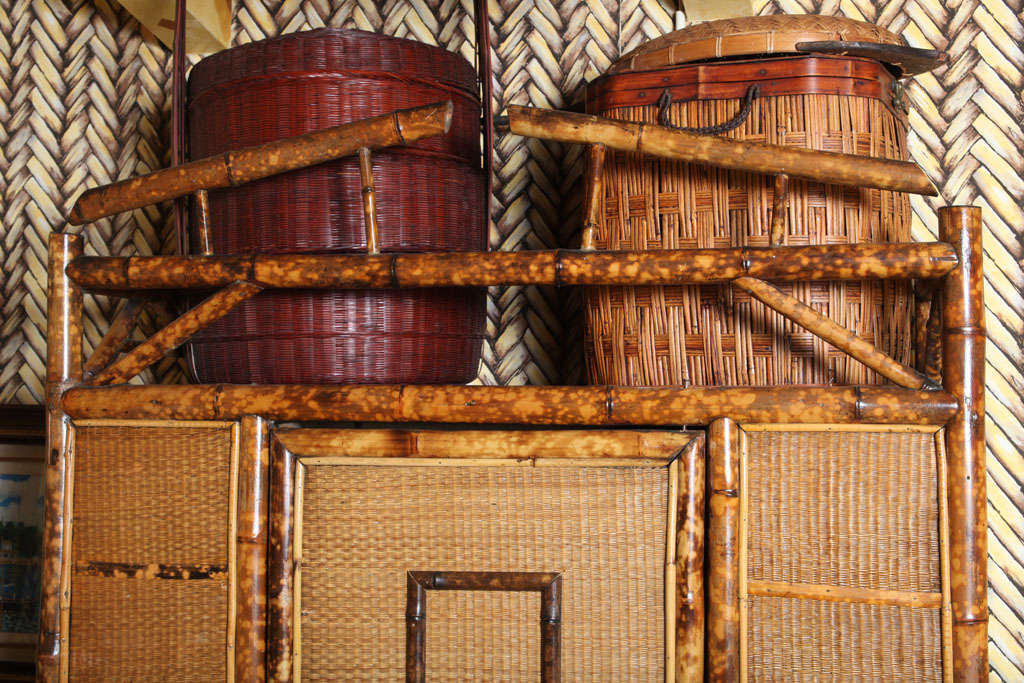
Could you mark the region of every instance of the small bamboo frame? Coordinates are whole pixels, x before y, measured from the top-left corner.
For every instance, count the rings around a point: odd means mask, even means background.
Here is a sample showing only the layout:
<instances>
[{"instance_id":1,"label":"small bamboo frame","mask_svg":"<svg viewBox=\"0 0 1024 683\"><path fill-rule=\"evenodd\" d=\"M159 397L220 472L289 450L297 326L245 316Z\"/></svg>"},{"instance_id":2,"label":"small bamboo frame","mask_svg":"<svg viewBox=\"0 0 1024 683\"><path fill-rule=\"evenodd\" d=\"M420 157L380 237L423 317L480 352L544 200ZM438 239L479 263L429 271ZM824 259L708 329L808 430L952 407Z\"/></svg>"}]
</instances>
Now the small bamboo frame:
<instances>
[{"instance_id":1,"label":"small bamboo frame","mask_svg":"<svg viewBox=\"0 0 1024 683\"><path fill-rule=\"evenodd\" d=\"M985 360L985 340L982 261L983 256L981 210L976 207L952 206L939 209L939 233L958 250L960 266L946 277L942 295L943 387L960 401L960 409L946 425L945 438L947 461L947 505L949 520L950 589L953 620L953 667L956 681L984 681L988 675L987 640L987 550L984 376Z\"/></svg>"},{"instance_id":2,"label":"small bamboo frame","mask_svg":"<svg viewBox=\"0 0 1024 683\"><path fill-rule=\"evenodd\" d=\"M939 386L924 375L884 354L871 344L800 301L765 282L755 278L743 277L734 280L733 284L785 317L816 335L888 379L903 387L921 390L937 390Z\"/></svg>"},{"instance_id":3,"label":"small bamboo frame","mask_svg":"<svg viewBox=\"0 0 1024 683\"><path fill-rule=\"evenodd\" d=\"M393 254L377 255L279 255L195 257L168 256L148 257L82 257L68 266L72 279L85 290L114 294L137 291L199 290L225 286L237 281L249 281L268 288L404 288L530 284L537 285L658 285L727 282L743 276L779 281L939 278L956 268L957 258L951 246L943 243L866 243L850 245L818 245L801 247L697 249L621 252L554 250L519 252Z\"/></svg>"},{"instance_id":4,"label":"small bamboo frame","mask_svg":"<svg viewBox=\"0 0 1024 683\"><path fill-rule=\"evenodd\" d=\"M910 162L811 150L802 148L749 142L693 133L657 125L627 122L574 113L508 105L509 131L519 135L572 143L588 144L599 143L616 150L700 163L731 170L771 174L783 173L792 177L832 184L874 188L933 196L939 193L917 165Z\"/></svg>"},{"instance_id":5,"label":"small bamboo frame","mask_svg":"<svg viewBox=\"0 0 1024 683\"><path fill-rule=\"evenodd\" d=\"M229 187L353 154L361 148L379 148L408 143L447 132L451 122L453 104L449 101L395 112L261 145L209 157L89 190L80 196L70 214L69 223L79 225L121 212L180 197L202 190Z\"/></svg>"},{"instance_id":6,"label":"small bamboo frame","mask_svg":"<svg viewBox=\"0 0 1024 683\"><path fill-rule=\"evenodd\" d=\"M736 422L728 418L722 418L710 423L708 437L708 462L710 481L710 500L708 526L708 591L712 599L708 600L707 623L707 675L709 681L737 681L740 671L740 649L739 586L740 572L738 552L739 512L739 490L740 430Z\"/></svg>"}]
</instances>

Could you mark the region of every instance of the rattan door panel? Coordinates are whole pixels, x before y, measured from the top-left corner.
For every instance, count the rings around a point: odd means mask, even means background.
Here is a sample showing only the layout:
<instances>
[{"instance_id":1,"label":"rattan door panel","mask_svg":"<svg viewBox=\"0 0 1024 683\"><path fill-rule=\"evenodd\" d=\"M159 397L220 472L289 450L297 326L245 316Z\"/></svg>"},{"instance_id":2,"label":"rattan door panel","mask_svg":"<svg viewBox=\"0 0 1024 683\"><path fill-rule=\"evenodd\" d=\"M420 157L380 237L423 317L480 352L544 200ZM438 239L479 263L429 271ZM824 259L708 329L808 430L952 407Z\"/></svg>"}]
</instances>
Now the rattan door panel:
<instances>
[{"instance_id":1,"label":"rattan door panel","mask_svg":"<svg viewBox=\"0 0 1024 683\"><path fill-rule=\"evenodd\" d=\"M84 423L75 427L71 504L70 606L67 671L70 680L201 681L232 679L228 656L232 597L233 553L229 540L234 530L234 486L237 464L236 428L230 423L167 423Z\"/></svg>"},{"instance_id":2,"label":"rattan door panel","mask_svg":"<svg viewBox=\"0 0 1024 683\"><path fill-rule=\"evenodd\" d=\"M935 429L842 427L804 429L747 425L742 432L740 499L740 592L741 664L749 680L943 681L945 613L949 613L943 554L944 521L942 443Z\"/></svg>"}]
</instances>

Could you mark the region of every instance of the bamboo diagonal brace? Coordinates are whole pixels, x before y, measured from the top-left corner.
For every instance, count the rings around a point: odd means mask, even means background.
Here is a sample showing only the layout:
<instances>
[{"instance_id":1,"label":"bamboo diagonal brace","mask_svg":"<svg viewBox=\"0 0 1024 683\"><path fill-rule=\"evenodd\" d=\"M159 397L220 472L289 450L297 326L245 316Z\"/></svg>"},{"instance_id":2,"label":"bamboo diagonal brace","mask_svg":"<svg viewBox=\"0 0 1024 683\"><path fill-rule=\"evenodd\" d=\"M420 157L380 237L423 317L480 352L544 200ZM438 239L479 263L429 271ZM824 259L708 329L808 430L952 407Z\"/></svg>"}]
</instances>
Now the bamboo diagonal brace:
<instances>
[{"instance_id":1,"label":"bamboo diagonal brace","mask_svg":"<svg viewBox=\"0 0 1024 683\"><path fill-rule=\"evenodd\" d=\"M786 174L791 177L832 184L874 188L933 196L939 193L917 165L910 162L751 142L698 134L656 125L621 121L581 114L511 105L508 109L508 124L511 132L519 135L579 144L602 144L611 149L699 163L732 170L770 174Z\"/></svg>"},{"instance_id":2,"label":"bamboo diagonal brace","mask_svg":"<svg viewBox=\"0 0 1024 683\"><path fill-rule=\"evenodd\" d=\"M907 388L922 390L936 390L940 388L936 383L917 371L900 363L880 351L873 345L793 297L788 295L764 281L749 277L741 277L733 281L734 285L747 292L773 310L836 347L893 382Z\"/></svg>"},{"instance_id":3,"label":"bamboo diagonal brace","mask_svg":"<svg viewBox=\"0 0 1024 683\"><path fill-rule=\"evenodd\" d=\"M212 295L190 311L185 313L116 362L95 376L89 384L98 385L113 384L126 382L170 351L178 347L199 330L227 314L238 304L261 291L261 286L246 282L237 282Z\"/></svg>"},{"instance_id":4,"label":"bamboo diagonal brace","mask_svg":"<svg viewBox=\"0 0 1024 683\"><path fill-rule=\"evenodd\" d=\"M96 348L84 367L84 376L86 380L90 380L108 366L129 340L146 302L140 299L129 299L112 323L108 331Z\"/></svg>"},{"instance_id":5,"label":"bamboo diagonal brace","mask_svg":"<svg viewBox=\"0 0 1024 683\"><path fill-rule=\"evenodd\" d=\"M180 197L203 190L235 186L288 171L299 169L356 153L361 148L375 149L408 143L449 131L452 115L452 102L448 101L415 108L407 109L314 132L204 158L174 167L89 190L80 196L71 212L69 223L78 225L121 212Z\"/></svg>"}]
</instances>

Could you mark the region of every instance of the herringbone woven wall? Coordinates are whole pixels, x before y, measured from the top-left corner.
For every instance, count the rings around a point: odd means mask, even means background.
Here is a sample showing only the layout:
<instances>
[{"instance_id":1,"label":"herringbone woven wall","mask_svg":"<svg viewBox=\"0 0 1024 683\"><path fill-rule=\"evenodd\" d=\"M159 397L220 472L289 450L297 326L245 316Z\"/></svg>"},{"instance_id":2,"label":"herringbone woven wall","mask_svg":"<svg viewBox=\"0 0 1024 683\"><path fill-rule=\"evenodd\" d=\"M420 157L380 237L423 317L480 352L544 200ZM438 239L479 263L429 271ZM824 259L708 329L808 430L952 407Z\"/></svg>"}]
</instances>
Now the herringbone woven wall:
<instances>
[{"instance_id":1,"label":"herringbone woven wall","mask_svg":"<svg viewBox=\"0 0 1024 683\"><path fill-rule=\"evenodd\" d=\"M949 67L917 79L910 91L914 106L911 153L943 191L940 201L914 200L916 238L935 238L934 207L946 203L972 203L984 206L989 346L988 383L992 665L994 678L1010 681L1024 678L1024 382L1024 277L1020 268L1024 247L1024 135L1020 97L1024 80L1024 13L1021 0L894 0L878 3L855 0L758 0L758 12L842 14L878 23L905 36L913 45L946 48L953 58ZM166 164L168 51L141 35L136 23L105 0L0 0L0 177L4 237L0 245L3 323L0 327L0 402L37 403L42 397L45 315L45 240L83 188ZM556 107L577 100L585 81L598 76L621 53L671 29L672 0L490 0L496 107L515 102ZM495 207L490 241L492 249L530 249L573 244L579 222L580 149L505 135L496 141ZM541 288L510 287L492 290L488 310L488 336L479 382L497 384L575 382L583 378L579 348L580 308L575 296ZM357 27L442 45L473 59L471 0L236 0L235 41L242 42L323 25ZM134 213L85 228L90 253L148 253L168 247L165 208ZM98 341L113 312L111 301L90 299L86 328L90 344ZM175 360L167 360L145 380L179 381L182 376Z\"/></svg>"}]
</instances>

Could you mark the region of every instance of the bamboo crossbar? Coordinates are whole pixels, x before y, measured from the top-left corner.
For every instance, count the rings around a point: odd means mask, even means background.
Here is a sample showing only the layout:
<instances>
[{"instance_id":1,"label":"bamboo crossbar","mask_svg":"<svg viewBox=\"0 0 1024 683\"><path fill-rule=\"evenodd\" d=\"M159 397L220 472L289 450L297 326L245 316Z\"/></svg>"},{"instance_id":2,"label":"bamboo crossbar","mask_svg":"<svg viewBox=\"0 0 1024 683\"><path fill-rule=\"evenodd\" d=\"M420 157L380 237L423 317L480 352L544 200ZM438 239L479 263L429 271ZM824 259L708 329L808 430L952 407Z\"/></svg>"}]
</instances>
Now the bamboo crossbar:
<instances>
[{"instance_id":1,"label":"bamboo crossbar","mask_svg":"<svg viewBox=\"0 0 1024 683\"><path fill-rule=\"evenodd\" d=\"M80 257L71 262L67 272L75 283L89 291L109 293L210 289L245 280L266 288L401 288L510 285L658 285L724 282L746 276L777 281L892 279L926 279L943 277L958 265L952 246L941 242L934 243L826 245L796 247L697 249L603 252L569 250L359 255Z\"/></svg>"},{"instance_id":2,"label":"bamboo crossbar","mask_svg":"<svg viewBox=\"0 0 1024 683\"><path fill-rule=\"evenodd\" d=\"M878 386L810 387L740 387L636 388L612 386L558 387L529 386L509 387L447 385L371 385L363 386L241 385L129 386L77 387L64 393L63 410L73 418L176 419L238 419L245 415L259 415L272 420L301 421L419 422L496 424L656 426L703 425L726 415L739 422L912 424L941 425L957 412L958 404L949 394Z\"/></svg>"},{"instance_id":3,"label":"bamboo crossbar","mask_svg":"<svg viewBox=\"0 0 1024 683\"><path fill-rule=\"evenodd\" d=\"M448 101L394 112L306 134L208 157L170 168L88 190L78 198L69 217L71 225L79 225L121 212L180 197L203 190L235 186L277 174L321 163L358 152L361 148L374 149L408 143L447 132L452 118L452 103Z\"/></svg>"},{"instance_id":4,"label":"bamboo crossbar","mask_svg":"<svg viewBox=\"0 0 1024 683\"><path fill-rule=\"evenodd\" d=\"M563 142L585 144L602 144L611 149L704 164L731 170L770 174L785 174L791 177L826 183L936 196L938 192L921 169L911 162L728 139L710 135L702 135L658 125L622 121L581 114L511 105L508 109L508 127L511 132L520 135Z\"/></svg>"}]
</instances>

